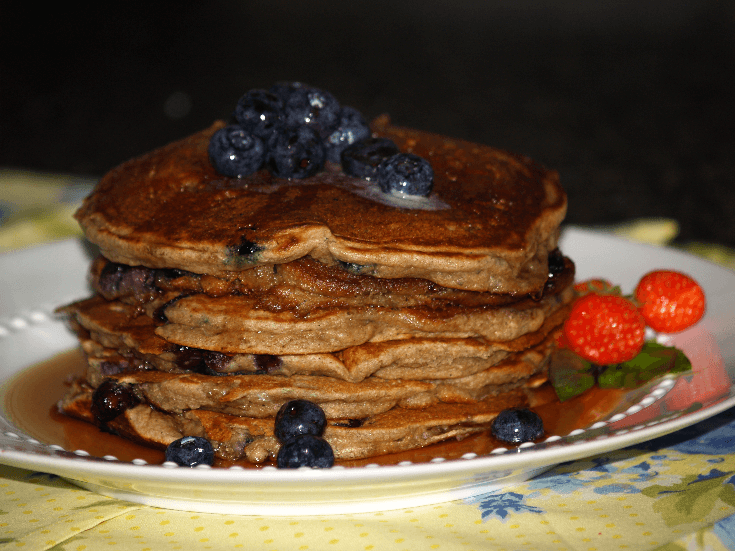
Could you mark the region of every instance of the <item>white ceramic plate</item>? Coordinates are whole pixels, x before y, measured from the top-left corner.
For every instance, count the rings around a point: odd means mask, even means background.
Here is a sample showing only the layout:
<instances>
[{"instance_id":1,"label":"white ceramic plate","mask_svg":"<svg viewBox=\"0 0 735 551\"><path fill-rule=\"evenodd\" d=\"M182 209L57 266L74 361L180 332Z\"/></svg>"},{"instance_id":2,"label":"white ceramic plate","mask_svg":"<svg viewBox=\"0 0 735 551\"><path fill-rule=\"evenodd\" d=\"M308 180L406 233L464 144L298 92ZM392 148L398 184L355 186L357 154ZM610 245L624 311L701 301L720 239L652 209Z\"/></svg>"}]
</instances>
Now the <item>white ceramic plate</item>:
<instances>
[{"instance_id":1,"label":"white ceramic plate","mask_svg":"<svg viewBox=\"0 0 735 551\"><path fill-rule=\"evenodd\" d=\"M694 362L694 373L677 379L666 379L645 390L625 410L587 428L512 450L500 449L485 456L469 455L457 460L436 459L429 463L314 470L179 468L93 457L83 451L65 450L36 441L15 426L6 409L0 410L0 463L55 474L101 494L160 507L195 511L265 515L300 515L352 513L420 506L477 495L530 478L557 464L640 443L701 421L735 405L735 273L674 250L631 243L608 235L568 228L562 237L562 250L576 261L578 279L603 276L630 291L643 273L654 268L674 268L691 274L702 283L708 298L708 313L696 327L676 336L675 345L682 347ZM76 346L76 338L51 314L55 306L87 295L86 272L91 257L81 242L73 240L0 256L0 383L6 383L23 369Z\"/></svg>"}]
</instances>

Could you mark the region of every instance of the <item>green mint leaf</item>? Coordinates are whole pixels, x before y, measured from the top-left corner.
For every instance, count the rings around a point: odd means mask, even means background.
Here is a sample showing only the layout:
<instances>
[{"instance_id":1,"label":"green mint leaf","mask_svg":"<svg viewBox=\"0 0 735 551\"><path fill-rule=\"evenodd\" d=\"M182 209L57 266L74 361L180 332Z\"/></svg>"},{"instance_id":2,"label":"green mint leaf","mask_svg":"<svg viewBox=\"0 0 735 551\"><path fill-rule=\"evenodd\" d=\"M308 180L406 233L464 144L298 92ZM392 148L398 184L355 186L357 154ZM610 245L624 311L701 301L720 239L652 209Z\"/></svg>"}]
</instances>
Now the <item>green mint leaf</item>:
<instances>
[{"instance_id":1,"label":"green mint leaf","mask_svg":"<svg viewBox=\"0 0 735 551\"><path fill-rule=\"evenodd\" d=\"M691 364L687 357L680 350L653 342L646 342L639 354L633 359L623 363L606 366L598 377L598 385L602 388L635 388L655 378L670 372L678 373L691 370Z\"/></svg>"},{"instance_id":2,"label":"green mint leaf","mask_svg":"<svg viewBox=\"0 0 735 551\"><path fill-rule=\"evenodd\" d=\"M563 402L588 390L595 384L595 378L592 372L592 364L567 349L560 349L555 352L552 357L549 369L549 378L560 401Z\"/></svg>"},{"instance_id":3,"label":"green mint leaf","mask_svg":"<svg viewBox=\"0 0 735 551\"><path fill-rule=\"evenodd\" d=\"M692 365L689 359L682 351L677 349L678 353L675 360L673 368L671 370L672 373L680 373L692 370Z\"/></svg>"}]
</instances>

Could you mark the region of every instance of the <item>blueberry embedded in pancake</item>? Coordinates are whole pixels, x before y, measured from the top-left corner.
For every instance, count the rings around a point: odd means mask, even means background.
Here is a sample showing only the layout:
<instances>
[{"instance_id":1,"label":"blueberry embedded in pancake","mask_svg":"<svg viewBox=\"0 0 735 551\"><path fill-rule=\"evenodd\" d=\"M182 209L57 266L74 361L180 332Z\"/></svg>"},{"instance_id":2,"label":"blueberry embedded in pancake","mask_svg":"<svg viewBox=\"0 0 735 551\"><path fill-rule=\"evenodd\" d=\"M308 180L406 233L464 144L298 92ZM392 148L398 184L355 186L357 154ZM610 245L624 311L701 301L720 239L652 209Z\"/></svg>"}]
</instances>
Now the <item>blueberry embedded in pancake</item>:
<instances>
[{"instance_id":1,"label":"blueberry embedded in pancake","mask_svg":"<svg viewBox=\"0 0 735 551\"><path fill-rule=\"evenodd\" d=\"M265 247L249 240L245 237L241 237L238 243L229 247L228 249L230 261L233 264L238 267L245 265L255 265L258 261L257 254L265 249Z\"/></svg>"}]
</instances>

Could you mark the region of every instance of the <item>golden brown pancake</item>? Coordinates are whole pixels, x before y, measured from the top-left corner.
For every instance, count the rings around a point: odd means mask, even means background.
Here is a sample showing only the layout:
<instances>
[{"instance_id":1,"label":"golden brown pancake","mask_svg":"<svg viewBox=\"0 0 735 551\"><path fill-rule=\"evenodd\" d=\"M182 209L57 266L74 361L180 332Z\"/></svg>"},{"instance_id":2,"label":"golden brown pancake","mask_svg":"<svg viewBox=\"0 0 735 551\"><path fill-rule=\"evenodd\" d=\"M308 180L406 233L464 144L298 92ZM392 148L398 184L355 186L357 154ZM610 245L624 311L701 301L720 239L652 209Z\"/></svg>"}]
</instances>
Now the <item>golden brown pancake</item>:
<instances>
[{"instance_id":1,"label":"golden brown pancake","mask_svg":"<svg viewBox=\"0 0 735 551\"><path fill-rule=\"evenodd\" d=\"M200 274L225 275L261 265L281 264L308 256L328 265L340 262L363 266L364 273L383 278L417 277L451 288L498 293L526 294L540 291L548 275L547 256L557 245L559 225L566 213L566 196L558 182L558 175L521 156L484 146L391 125L385 117L373 122L374 135L393 139L402 151L411 152L430 160L434 170L434 189L424 209L390 205L390 197L365 193L366 181L329 169L304 180L292 181L275 178L265 169L243 179L224 178L208 162L207 147L209 139L222 123L119 166L103 177L76 215L87 237L99 246L105 258L127 265L180 269ZM442 208L431 209L430 199Z\"/></svg>"},{"instance_id":2,"label":"golden brown pancake","mask_svg":"<svg viewBox=\"0 0 735 551\"><path fill-rule=\"evenodd\" d=\"M371 415L357 422L351 419L333 419L328 424L324 436L331 446L337 459L360 459L417 448L452 438L465 436L488 428L499 412L507 408L527 405L528 399L522 389L504 391L485 400L466 403L440 403L425 410L395 407L385 412ZM273 436L273 419L244 417L202 409L191 409L176 413L161 411L144 403L129 409L110 423L108 429L147 445L163 448L182 436L204 436L212 442L217 457L227 460L244 459L256 463L275 458L281 443ZM94 423L91 413L92 391L77 384L64 400L61 408L71 415Z\"/></svg>"},{"instance_id":3,"label":"golden brown pancake","mask_svg":"<svg viewBox=\"0 0 735 551\"><path fill-rule=\"evenodd\" d=\"M192 371L223 375L231 373L265 373L286 376L298 374L327 376L352 382L358 382L369 376L385 378L414 380L464 377L491 367L514 352L520 352L538 344L564 322L569 306L561 307L548 316L538 330L509 341L491 341L474 338L413 338L367 343L328 353L304 354L225 354L220 350L191 348L167 341L156 334L156 322L133 306L97 296L67 306L63 310L73 320L87 357L109 363L108 372L130 369L153 369L170 372L185 372ZM117 354L122 365L116 368L106 356Z\"/></svg>"},{"instance_id":4,"label":"golden brown pancake","mask_svg":"<svg viewBox=\"0 0 735 551\"><path fill-rule=\"evenodd\" d=\"M100 255L93 263L90 273L91 284L98 293L108 300L119 299L132 304L138 304L154 300L163 293L170 297L180 294L203 294L214 298L229 295L248 296L256 300L261 308L280 309L297 302L303 309L330 309L336 306L373 306L406 307L429 305L435 308L441 306L450 307L501 306L517 302L523 295L457 290L440 286L427 280L415 278L402 278L386 279L352 272L353 266L326 265L307 257L283 264L268 266L256 266L249 270L231 273L223 277L166 269L151 269L140 266L131 267L111 262ZM573 265L565 258L567 264L562 273L555 274L559 289L567 286L573 276ZM542 293L554 291L545 288Z\"/></svg>"},{"instance_id":5,"label":"golden brown pancake","mask_svg":"<svg viewBox=\"0 0 735 551\"><path fill-rule=\"evenodd\" d=\"M501 355L500 359L480 370L466 372L454 370L452 377L445 373L437 374L435 370L413 367L408 377L380 377L380 371L354 382L325 374L296 373L287 375L255 371L223 374L180 369L175 371L156 370L153 365L136 364L118 351L85 340L84 347L89 363L85 378L89 386L96 387L109 378L139 388L137 394L160 409L179 413L181 409L203 408L231 413L234 408L243 408L235 414L254 417L269 416L286 401L293 399L307 399L329 408L328 417L343 417L348 414L339 408L346 407L354 410L356 402L366 409L373 407L369 402L381 403L377 409L382 409L387 401L393 400L406 407L421 407L437 401L470 401L484 398L486 394L496 393L498 387L520 382L524 384L532 377L544 372L557 327L535 345L520 351ZM451 371L451 358L446 358L447 372Z\"/></svg>"}]
</instances>

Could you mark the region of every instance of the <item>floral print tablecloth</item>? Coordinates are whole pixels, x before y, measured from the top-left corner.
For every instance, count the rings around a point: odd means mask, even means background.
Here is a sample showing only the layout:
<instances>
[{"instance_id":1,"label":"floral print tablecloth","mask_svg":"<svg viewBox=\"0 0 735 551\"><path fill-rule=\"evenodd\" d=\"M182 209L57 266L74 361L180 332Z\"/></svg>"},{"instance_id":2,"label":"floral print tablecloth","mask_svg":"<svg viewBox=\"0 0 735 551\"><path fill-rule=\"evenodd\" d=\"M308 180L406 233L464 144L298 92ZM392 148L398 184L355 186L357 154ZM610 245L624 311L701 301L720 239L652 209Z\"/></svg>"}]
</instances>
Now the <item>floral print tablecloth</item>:
<instances>
[{"instance_id":1,"label":"floral print tablecloth","mask_svg":"<svg viewBox=\"0 0 735 551\"><path fill-rule=\"evenodd\" d=\"M533 480L470 499L423 507L385 512L322 517L278 518L192 513L159 509L104 497L76 487L52 475L0 465L0 548L14 549L81 551L119 549L142 551L186 549L313 550L465 550L667 550L735 550L735 410L731 409L697 425L634 447L560 465ZM80 235L71 213L94 183L89 179L0 169L0 252ZM609 229L630 238L666 245L676 234L676 223L669 220L644 220ZM733 268L735 256L726 248L695 243L690 250Z\"/></svg>"}]
</instances>

